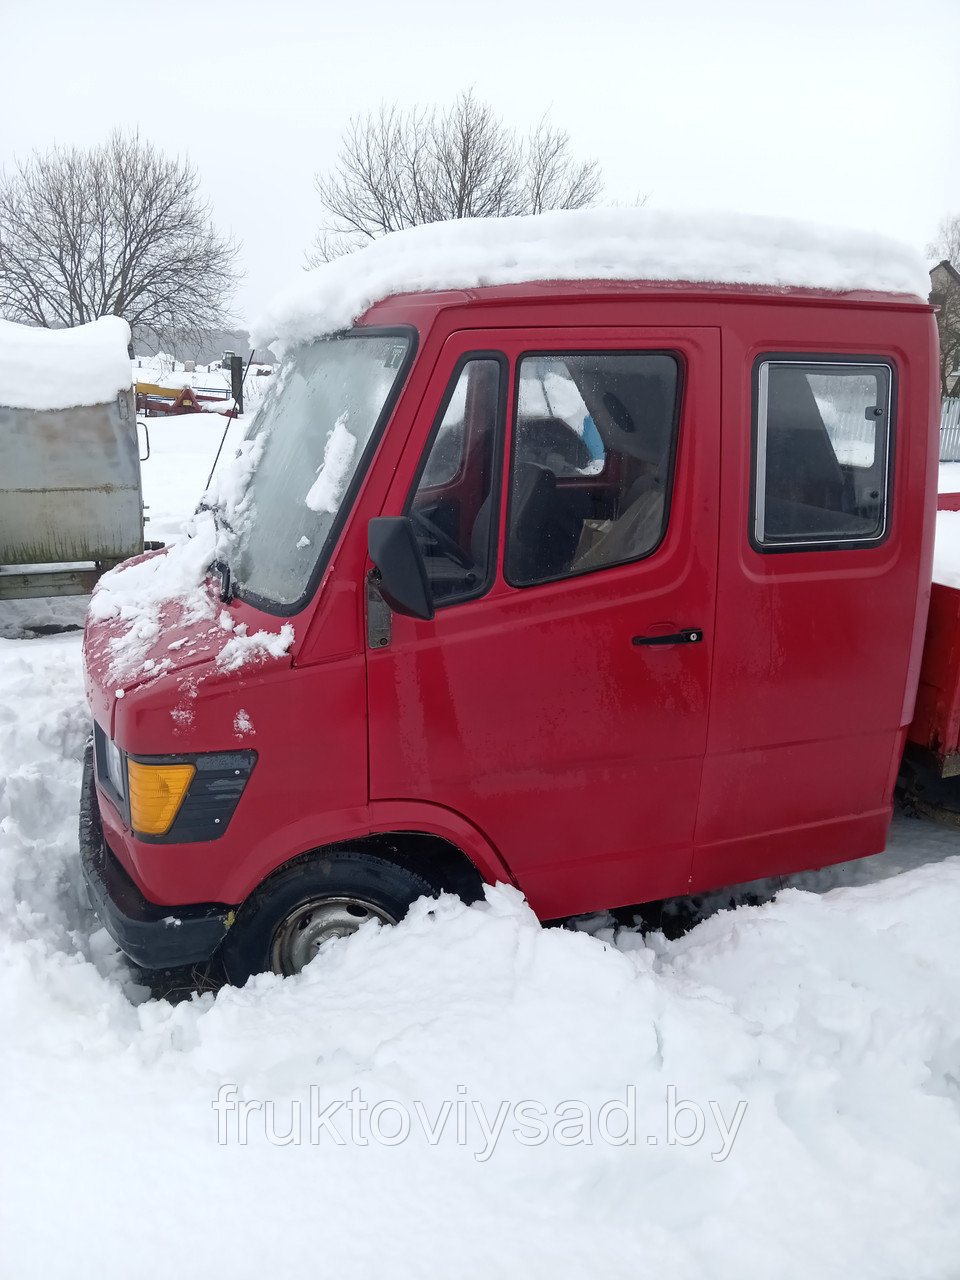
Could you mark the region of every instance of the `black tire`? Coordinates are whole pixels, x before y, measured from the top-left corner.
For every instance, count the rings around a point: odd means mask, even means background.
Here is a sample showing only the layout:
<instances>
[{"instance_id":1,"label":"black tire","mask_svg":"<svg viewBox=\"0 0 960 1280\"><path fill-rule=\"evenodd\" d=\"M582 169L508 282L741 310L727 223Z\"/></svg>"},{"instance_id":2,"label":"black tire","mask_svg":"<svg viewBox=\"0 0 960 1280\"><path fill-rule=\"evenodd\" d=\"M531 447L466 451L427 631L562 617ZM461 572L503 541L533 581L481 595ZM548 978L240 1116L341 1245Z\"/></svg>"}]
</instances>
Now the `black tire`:
<instances>
[{"instance_id":1,"label":"black tire","mask_svg":"<svg viewBox=\"0 0 960 1280\"><path fill-rule=\"evenodd\" d=\"M241 907L223 945L221 956L226 976L233 985L241 985L253 974L269 970L287 976L300 971L325 939L354 932L366 919L375 918L384 923L397 923L420 896L435 896L438 890L412 869L366 852L338 851L297 860L268 879Z\"/></svg>"}]
</instances>

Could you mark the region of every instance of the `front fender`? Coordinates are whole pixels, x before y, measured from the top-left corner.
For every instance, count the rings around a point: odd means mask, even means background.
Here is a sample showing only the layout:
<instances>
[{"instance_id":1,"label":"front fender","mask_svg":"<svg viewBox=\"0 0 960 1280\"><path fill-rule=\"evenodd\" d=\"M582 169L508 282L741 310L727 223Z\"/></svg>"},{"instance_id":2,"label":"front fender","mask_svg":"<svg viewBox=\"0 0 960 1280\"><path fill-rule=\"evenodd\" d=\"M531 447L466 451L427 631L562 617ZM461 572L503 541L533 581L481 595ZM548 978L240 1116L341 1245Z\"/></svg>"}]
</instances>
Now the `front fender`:
<instances>
[{"instance_id":1,"label":"front fender","mask_svg":"<svg viewBox=\"0 0 960 1280\"><path fill-rule=\"evenodd\" d=\"M497 850L481 831L461 815L442 806L426 802L389 800L375 802L363 808L304 815L270 833L268 842L253 846L229 878L224 900L239 904L269 875L292 859L322 847L358 840L371 835L395 832L418 832L442 838L460 849L473 864L485 882L494 883L501 881L516 885L516 879Z\"/></svg>"}]
</instances>

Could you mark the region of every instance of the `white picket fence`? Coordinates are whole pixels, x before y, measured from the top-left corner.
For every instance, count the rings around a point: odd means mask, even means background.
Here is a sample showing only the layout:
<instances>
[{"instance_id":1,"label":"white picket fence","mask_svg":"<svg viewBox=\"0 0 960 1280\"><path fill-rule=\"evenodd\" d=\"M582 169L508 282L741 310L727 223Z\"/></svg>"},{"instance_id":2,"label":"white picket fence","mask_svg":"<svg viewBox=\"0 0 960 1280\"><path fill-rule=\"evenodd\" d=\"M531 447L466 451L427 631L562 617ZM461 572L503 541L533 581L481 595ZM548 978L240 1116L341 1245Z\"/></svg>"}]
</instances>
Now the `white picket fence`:
<instances>
[{"instance_id":1,"label":"white picket fence","mask_svg":"<svg viewBox=\"0 0 960 1280\"><path fill-rule=\"evenodd\" d=\"M960 398L949 398L942 401L939 456L941 462L954 461L960 461Z\"/></svg>"}]
</instances>

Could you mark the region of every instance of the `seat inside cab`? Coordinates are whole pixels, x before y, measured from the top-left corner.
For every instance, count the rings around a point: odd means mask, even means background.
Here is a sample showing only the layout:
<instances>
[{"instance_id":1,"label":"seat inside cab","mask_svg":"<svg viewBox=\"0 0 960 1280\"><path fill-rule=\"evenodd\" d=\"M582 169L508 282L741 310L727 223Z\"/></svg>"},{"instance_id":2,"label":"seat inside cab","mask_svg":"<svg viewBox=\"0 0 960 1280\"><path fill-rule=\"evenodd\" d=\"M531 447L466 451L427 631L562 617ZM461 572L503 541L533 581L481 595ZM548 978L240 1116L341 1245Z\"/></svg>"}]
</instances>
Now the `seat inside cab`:
<instances>
[{"instance_id":1,"label":"seat inside cab","mask_svg":"<svg viewBox=\"0 0 960 1280\"><path fill-rule=\"evenodd\" d=\"M646 556L658 546L665 529L679 413L680 365L671 353L642 351L524 356L520 361L516 420L511 435L505 575L510 584L524 586L599 569ZM466 364L448 402L408 509L415 524L437 603L471 592L488 579L493 560L494 470L501 367L495 361L479 359Z\"/></svg>"}]
</instances>

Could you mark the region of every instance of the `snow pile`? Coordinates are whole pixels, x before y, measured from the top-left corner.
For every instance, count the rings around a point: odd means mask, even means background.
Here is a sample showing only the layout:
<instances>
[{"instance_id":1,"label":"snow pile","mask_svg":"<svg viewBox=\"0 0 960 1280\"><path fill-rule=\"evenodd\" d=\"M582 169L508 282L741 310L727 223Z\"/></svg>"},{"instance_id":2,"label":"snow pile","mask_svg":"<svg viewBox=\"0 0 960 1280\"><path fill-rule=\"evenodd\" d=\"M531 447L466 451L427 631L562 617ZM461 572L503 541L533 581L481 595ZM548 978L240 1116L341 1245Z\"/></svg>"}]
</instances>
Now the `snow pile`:
<instances>
[{"instance_id":1,"label":"snow pile","mask_svg":"<svg viewBox=\"0 0 960 1280\"><path fill-rule=\"evenodd\" d=\"M960 511L938 511L937 515L933 570L933 580L938 583L960 589Z\"/></svg>"},{"instance_id":2,"label":"snow pile","mask_svg":"<svg viewBox=\"0 0 960 1280\"><path fill-rule=\"evenodd\" d=\"M57 330L29 327L0 319L0 407L52 410L107 403L132 384L131 367L128 352L130 329L128 323L117 316L108 316L75 328Z\"/></svg>"},{"instance_id":3,"label":"snow pile","mask_svg":"<svg viewBox=\"0 0 960 1280\"><path fill-rule=\"evenodd\" d=\"M104 575L97 585L90 603L90 618L99 621L115 620L121 625L110 641L112 676L118 680L129 678L141 670L163 629L174 621L163 612L171 605L180 606L177 623L188 626L200 620L217 616L215 599L207 579L212 565L219 560L229 561L233 539L251 515L247 486L263 448L263 438L242 441L231 463L218 472L203 499L207 509L199 510L184 528L188 536L162 552L131 560ZM278 642L276 634L267 640L245 637L233 646L230 659L231 669Z\"/></svg>"},{"instance_id":4,"label":"snow pile","mask_svg":"<svg viewBox=\"0 0 960 1280\"><path fill-rule=\"evenodd\" d=\"M288 652L295 638L293 625L285 623L278 634L261 630L248 635L245 624L241 624L234 629L234 634L217 655L216 664L224 670L233 671L269 656L280 658Z\"/></svg>"},{"instance_id":5,"label":"snow pile","mask_svg":"<svg viewBox=\"0 0 960 1280\"><path fill-rule=\"evenodd\" d=\"M280 298L257 324L258 346L276 337L286 348L348 326L376 301L396 294L537 281L576 280L651 280L810 288L841 292L867 290L927 296L930 284L925 262L915 250L888 238L792 220L733 214L679 214L640 209L597 209L553 212L527 217L465 219L420 226L388 235L351 254L316 268L302 285Z\"/></svg>"},{"instance_id":6,"label":"snow pile","mask_svg":"<svg viewBox=\"0 0 960 1280\"><path fill-rule=\"evenodd\" d=\"M204 502L211 507L219 509L234 532L252 517L252 513L248 490L250 481L263 453L265 438L262 433L256 437L240 441L230 462L219 469L213 477L209 488L203 495Z\"/></svg>"},{"instance_id":7,"label":"snow pile","mask_svg":"<svg viewBox=\"0 0 960 1280\"><path fill-rule=\"evenodd\" d=\"M695 1280L807 1280L812 1274L948 1280L960 1255L960 1088L958 1080L960 860L954 859L825 896L789 890L772 903L721 913L676 942L593 918L582 932L542 928L514 889L498 887L478 906L421 902L396 929L367 924L352 939L331 941L299 978L269 977L179 1004L150 1000L80 901L76 855L78 765L87 729L75 636L0 642L0 684L7 696L0 732L0 1069L7 1099L0 1178L0 1216L5 1272L24 1280L63 1274L64 1238L69 1238L71 1280L120 1280L134 1257L143 1280L293 1270L322 1243L325 1268L347 1278L488 1277L504 1273L552 1277L651 1274ZM935 857L957 837L901 818L895 832L894 864ZM130 1187L163 1233L145 1249L145 1215L130 1205ZM856 864L882 875L880 858Z\"/></svg>"},{"instance_id":8,"label":"snow pile","mask_svg":"<svg viewBox=\"0 0 960 1280\"><path fill-rule=\"evenodd\" d=\"M116 678L129 674L141 665L146 655L159 639L162 627L161 612L168 603L179 601L181 606L180 620L186 625L214 615L215 607L209 592L204 587L210 566L216 560L219 537L212 512L204 511L193 519L192 535L163 552L148 555L129 561L106 574L99 581L90 603L90 618L99 621L115 619L123 624L120 633L111 640L113 659L111 668Z\"/></svg>"},{"instance_id":9,"label":"snow pile","mask_svg":"<svg viewBox=\"0 0 960 1280\"><path fill-rule=\"evenodd\" d=\"M323 460L317 472L317 477L303 500L312 511L337 515L357 447L357 440L346 427L347 414L343 413L336 421L326 441Z\"/></svg>"}]
</instances>

